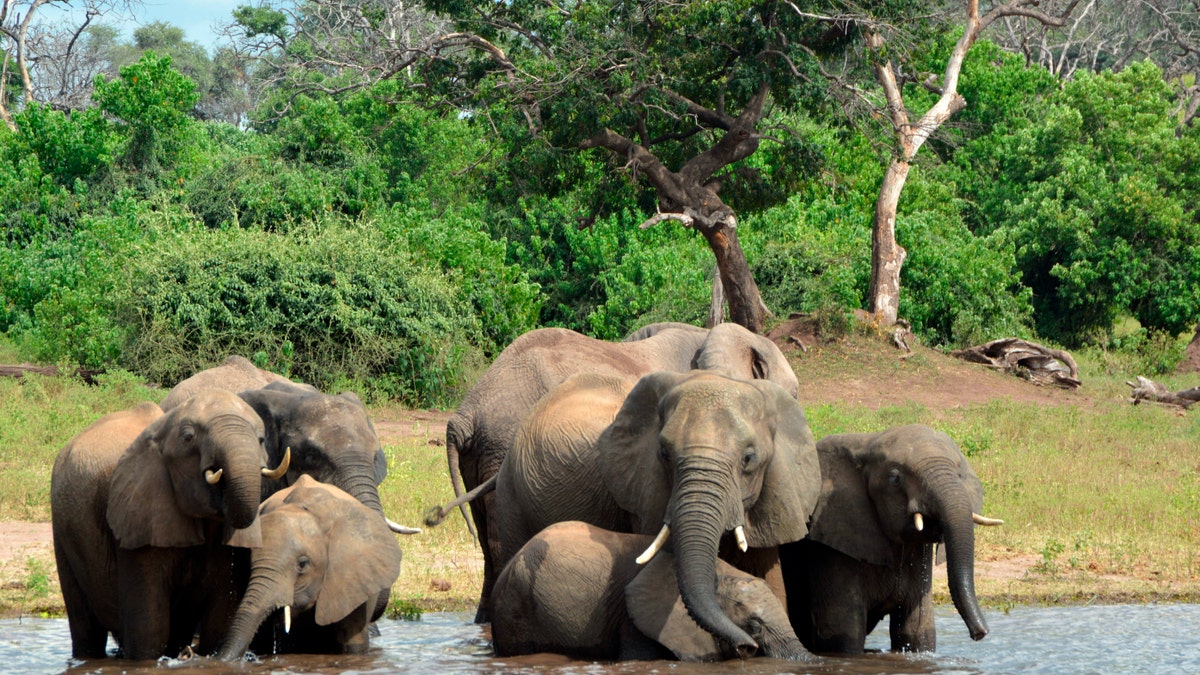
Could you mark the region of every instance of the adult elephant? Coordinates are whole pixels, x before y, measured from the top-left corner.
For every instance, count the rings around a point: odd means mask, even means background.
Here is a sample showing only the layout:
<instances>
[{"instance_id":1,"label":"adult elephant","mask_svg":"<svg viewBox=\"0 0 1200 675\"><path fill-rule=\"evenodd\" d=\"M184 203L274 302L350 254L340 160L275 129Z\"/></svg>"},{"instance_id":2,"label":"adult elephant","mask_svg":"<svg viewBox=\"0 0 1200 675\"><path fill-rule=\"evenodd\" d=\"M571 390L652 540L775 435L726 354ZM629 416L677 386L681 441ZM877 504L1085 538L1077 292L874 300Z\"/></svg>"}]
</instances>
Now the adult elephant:
<instances>
[{"instance_id":1,"label":"adult elephant","mask_svg":"<svg viewBox=\"0 0 1200 675\"><path fill-rule=\"evenodd\" d=\"M504 349L470 391L447 423L446 442L450 477L457 499L494 478L511 446L516 429L541 397L574 373L590 373L635 379L653 371L683 372L695 368L711 369L744 379L767 379L782 386L794 396L798 391L798 382L785 357L770 340L729 322L707 330L677 325L656 325L641 332L647 336L620 344L599 340L563 328L544 328L525 333ZM492 513L495 496L486 493L471 503L471 514L485 559L484 578L476 621L487 621L488 597L499 569L495 564L501 546ZM433 525L445 514L444 508L438 518L426 522Z\"/></svg>"},{"instance_id":2,"label":"adult elephant","mask_svg":"<svg viewBox=\"0 0 1200 675\"><path fill-rule=\"evenodd\" d=\"M257 367L250 361L242 356L231 355L221 365L198 372L175 385L166 396L160 405L164 411L169 411L201 390L208 388L218 388L237 393L248 390L257 389L277 381L289 381L285 377Z\"/></svg>"},{"instance_id":3,"label":"adult elephant","mask_svg":"<svg viewBox=\"0 0 1200 675\"><path fill-rule=\"evenodd\" d=\"M402 552L382 516L345 492L306 475L289 487L274 494L260 506L261 545L251 550L249 584L218 655L225 660L240 659L254 640L257 653L365 653L369 646L369 625L377 598L398 579ZM263 623L275 614L279 620Z\"/></svg>"},{"instance_id":4,"label":"adult elephant","mask_svg":"<svg viewBox=\"0 0 1200 675\"><path fill-rule=\"evenodd\" d=\"M673 540L679 591L688 612L703 629L738 651L749 653L758 647L754 640L724 613L716 596L718 555L722 540L735 541L748 559L738 565L763 577L777 567L776 546L803 538L818 495L820 475L814 442L801 407L790 393L772 382L738 380L705 370L684 373L660 372L644 376L629 389L629 380L591 374L574 375L539 402L521 427L496 480L497 518L503 541L501 567L538 531L558 521L577 520L618 532L659 533L645 557L650 559L670 536Z\"/></svg>"},{"instance_id":5,"label":"adult elephant","mask_svg":"<svg viewBox=\"0 0 1200 675\"><path fill-rule=\"evenodd\" d=\"M980 481L951 437L922 425L908 425L872 434L840 434L823 437L817 444L823 482L808 538L779 547L790 616L799 638L814 652L861 653L866 636L885 615L890 617L891 648L896 651L934 651L935 642L931 594L935 544L942 544L948 565L948 583L953 603L976 641L989 632L974 592L974 525L1001 523L981 516L983 493Z\"/></svg>"},{"instance_id":6,"label":"adult elephant","mask_svg":"<svg viewBox=\"0 0 1200 675\"><path fill-rule=\"evenodd\" d=\"M612 660L675 658L687 661L708 661L735 657L690 618L680 599L672 553L663 552L643 567L635 558L652 543L649 535L621 534L573 521L550 526L531 539L502 571L495 588L495 613L492 631L493 644L499 657L551 651L578 658ZM762 655L775 658L803 660L811 657L793 631L783 606L764 581L721 562L717 565L716 592L722 611L760 645Z\"/></svg>"},{"instance_id":7,"label":"adult elephant","mask_svg":"<svg viewBox=\"0 0 1200 675\"><path fill-rule=\"evenodd\" d=\"M245 530L245 541L253 542L258 536L257 514L264 475L272 478L287 470L286 462L276 470L267 470L262 421L246 403L226 390L203 390L166 414L153 403L106 416L73 438L57 456L51 476L51 511L54 548L72 639L72 655L81 658L104 657L108 633L112 631L126 659L151 659L180 652L199 630L199 650L214 650L236 605L235 549L223 544L236 530Z\"/></svg>"}]
</instances>

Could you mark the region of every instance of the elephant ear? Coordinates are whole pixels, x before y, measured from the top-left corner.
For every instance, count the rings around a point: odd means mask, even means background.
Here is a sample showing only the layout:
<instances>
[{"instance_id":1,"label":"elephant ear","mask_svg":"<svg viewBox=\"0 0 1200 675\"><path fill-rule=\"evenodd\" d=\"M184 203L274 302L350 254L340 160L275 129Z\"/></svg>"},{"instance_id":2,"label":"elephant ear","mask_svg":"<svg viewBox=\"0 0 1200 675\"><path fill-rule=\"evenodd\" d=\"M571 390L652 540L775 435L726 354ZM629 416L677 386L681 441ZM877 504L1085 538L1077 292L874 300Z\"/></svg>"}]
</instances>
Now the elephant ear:
<instances>
[{"instance_id":1,"label":"elephant ear","mask_svg":"<svg viewBox=\"0 0 1200 675\"><path fill-rule=\"evenodd\" d=\"M614 420L602 433L598 441L600 470L606 487L620 508L634 516L634 530L643 534L656 534L662 525L670 495L670 480L659 458L659 433L663 424L659 402L687 373L664 372L649 373L641 378L626 397Z\"/></svg>"},{"instance_id":2,"label":"elephant ear","mask_svg":"<svg viewBox=\"0 0 1200 675\"><path fill-rule=\"evenodd\" d=\"M266 437L265 442L273 465L281 459L284 448L279 447L282 427L294 407L296 393L287 389L287 385L292 383L276 382L259 389L241 392L237 394L252 407L264 423Z\"/></svg>"},{"instance_id":3,"label":"elephant ear","mask_svg":"<svg viewBox=\"0 0 1200 675\"><path fill-rule=\"evenodd\" d=\"M774 450L770 461L764 469L763 482L758 500L746 513L746 536L749 547L764 548L800 540L808 533L808 524L820 492L821 472L814 439L801 406L784 388L767 381L756 381L752 383L762 393L765 401L764 415L771 433Z\"/></svg>"},{"instance_id":4,"label":"elephant ear","mask_svg":"<svg viewBox=\"0 0 1200 675\"><path fill-rule=\"evenodd\" d=\"M660 643L683 661L709 661L722 659L721 651L713 636L698 625L690 616L681 599L672 555L664 552L654 557L625 588L626 606L631 620L640 632Z\"/></svg>"},{"instance_id":5,"label":"elephant ear","mask_svg":"<svg viewBox=\"0 0 1200 675\"><path fill-rule=\"evenodd\" d=\"M809 538L856 559L878 565L888 565L892 563L893 556L886 537L879 526L868 490L864 469L867 447L876 438L877 434L836 434L822 438L817 444L822 476L821 492L813 516L813 523Z\"/></svg>"},{"instance_id":6,"label":"elephant ear","mask_svg":"<svg viewBox=\"0 0 1200 675\"><path fill-rule=\"evenodd\" d=\"M329 533L328 550L329 560L324 582L316 601L315 620L318 625L326 625L339 621L366 603L371 604L383 590L390 588L399 576L402 555L401 550L382 515L356 501L332 497L318 508L310 509L322 522L322 528Z\"/></svg>"},{"instance_id":7,"label":"elephant ear","mask_svg":"<svg viewBox=\"0 0 1200 675\"><path fill-rule=\"evenodd\" d=\"M713 370L735 379L771 381L781 386L795 399L798 395L798 380L786 358L772 341L747 329L739 324L729 322L720 324L712 328L694 358L693 364L696 369Z\"/></svg>"},{"instance_id":8,"label":"elephant ear","mask_svg":"<svg viewBox=\"0 0 1200 675\"><path fill-rule=\"evenodd\" d=\"M145 546L166 547L183 547L201 544L205 541L201 522L180 510L163 454L162 436L172 428L175 415L169 413L156 420L142 432L119 459L112 475L106 512L106 519L119 546L126 549L133 549ZM202 469L197 465L198 474Z\"/></svg>"}]
</instances>

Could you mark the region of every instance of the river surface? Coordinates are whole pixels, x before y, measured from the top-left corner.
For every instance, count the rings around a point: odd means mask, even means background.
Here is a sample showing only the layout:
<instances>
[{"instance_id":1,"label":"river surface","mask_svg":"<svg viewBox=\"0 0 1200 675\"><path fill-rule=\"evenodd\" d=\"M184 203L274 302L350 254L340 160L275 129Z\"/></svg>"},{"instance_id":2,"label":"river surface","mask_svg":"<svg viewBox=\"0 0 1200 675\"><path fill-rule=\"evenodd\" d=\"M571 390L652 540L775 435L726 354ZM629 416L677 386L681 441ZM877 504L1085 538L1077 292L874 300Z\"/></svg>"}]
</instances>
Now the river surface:
<instances>
[{"instance_id":1,"label":"river surface","mask_svg":"<svg viewBox=\"0 0 1200 675\"><path fill-rule=\"evenodd\" d=\"M577 661L553 655L500 659L492 656L486 628L471 623L472 613L430 613L418 621L381 620L381 635L373 640L370 654L359 656L278 655L251 662L225 664L198 657L187 661L131 662L114 659L87 661L72 660L66 619L13 619L0 621L0 673L82 675L87 674L274 675L309 673L423 673L438 674L531 673L551 675L692 675L792 673L927 673L950 674L1049 673L1200 673L1200 605L1116 605L1056 608L1015 608L1007 613L995 610L985 612L992 633L981 642L971 642L961 621L951 608L937 609L938 653L923 655L872 654L855 658L821 658L805 663L758 659L712 664L688 664L662 661L614 663ZM887 648L886 620L868 639L868 648Z\"/></svg>"}]
</instances>

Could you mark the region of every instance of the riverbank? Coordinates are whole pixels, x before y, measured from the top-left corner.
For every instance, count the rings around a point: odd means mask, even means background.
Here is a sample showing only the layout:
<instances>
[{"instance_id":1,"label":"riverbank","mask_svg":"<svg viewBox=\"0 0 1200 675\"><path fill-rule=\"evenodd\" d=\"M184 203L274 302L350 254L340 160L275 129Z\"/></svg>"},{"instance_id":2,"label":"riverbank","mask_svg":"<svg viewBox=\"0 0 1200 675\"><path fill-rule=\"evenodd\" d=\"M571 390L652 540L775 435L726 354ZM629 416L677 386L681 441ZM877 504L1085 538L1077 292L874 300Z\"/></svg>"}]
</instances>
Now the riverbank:
<instances>
[{"instance_id":1,"label":"riverbank","mask_svg":"<svg viewBox=\"0 0 1200 675\"><path fill-rule=\"evenodd\" d=\"M919 346L904 354L870 331L858 331L830 343L810 334L778 337L800 380L800 398L815 434L876 430L916 422L945 431L958 442L985 486L985 515L1005 519L1004 527L977 530L976 586L983 605L1001 609L1017 605L1200 602L1200 412L1129 403L1126 381L1138 373L1111 372L1111 365L1081 362L1083 386L1075 392L1042 387ZM7 618L62 613L49 533L48 474L57 451L71 436L106 412L165 394L119 378L96 387L34 376L20 382L0 381L0 568L0 616ZM426 509L452 499L443 439L449 412L375 406L370 410L389 460L389 474L380 491L386 509L392 519L418 526ZM459 611L473 608L482 578L482 557L462 518L454 515L440 526L400 540L405 560L392 596L402 611ZM1175 390L1197 385L1200 378L1194 375L1160 379ZM934 580L938 603L950 603L941 567Z\"/></svg>"}]
</instances>

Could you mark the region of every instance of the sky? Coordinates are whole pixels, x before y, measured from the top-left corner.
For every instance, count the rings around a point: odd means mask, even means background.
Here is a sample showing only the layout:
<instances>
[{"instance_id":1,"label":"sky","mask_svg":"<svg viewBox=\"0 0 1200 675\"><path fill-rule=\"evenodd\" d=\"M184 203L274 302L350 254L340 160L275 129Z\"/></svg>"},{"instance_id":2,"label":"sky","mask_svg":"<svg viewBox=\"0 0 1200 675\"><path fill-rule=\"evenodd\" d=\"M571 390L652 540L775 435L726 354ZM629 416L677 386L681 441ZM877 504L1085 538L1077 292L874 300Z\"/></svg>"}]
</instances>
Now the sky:
<instances>
[{"instance_id":1,"label":"sky","mask_svg":"<svg viewBox=\"0 0 1200 675\"><path fill-rule=\"evenodd\" d=\"M219 23L228 23L232 18L232 12L237 6L257 4L257 0L142 0L132 11L132 16L115 14L100 17L99 22L116 27L125 39L132 39L132 33L139 26L158 21L167 22L184 30L186 40L203 45L211 54L220 42L214 26ZM55 5L48 5L39 10L45 19L51 20L56 11L62 11ZM71 13L68 8L64 13Z\"/></svg>"},{"instance_id":2,"label":"sky","mask_svg":"<svg viewBox=\"0 0 1200 675\"><path fill-rule=\"evenodd\" d=\"M186 40L204 45L211 52L218 43L218 37L213 24L230 22L233 10L238 6L257 4L252 0L142 0L142 4L134 10L133 20L118 25L128 38L138 26L157 21L168 22L184 30Z\"/></svg>"}]
</instances>

